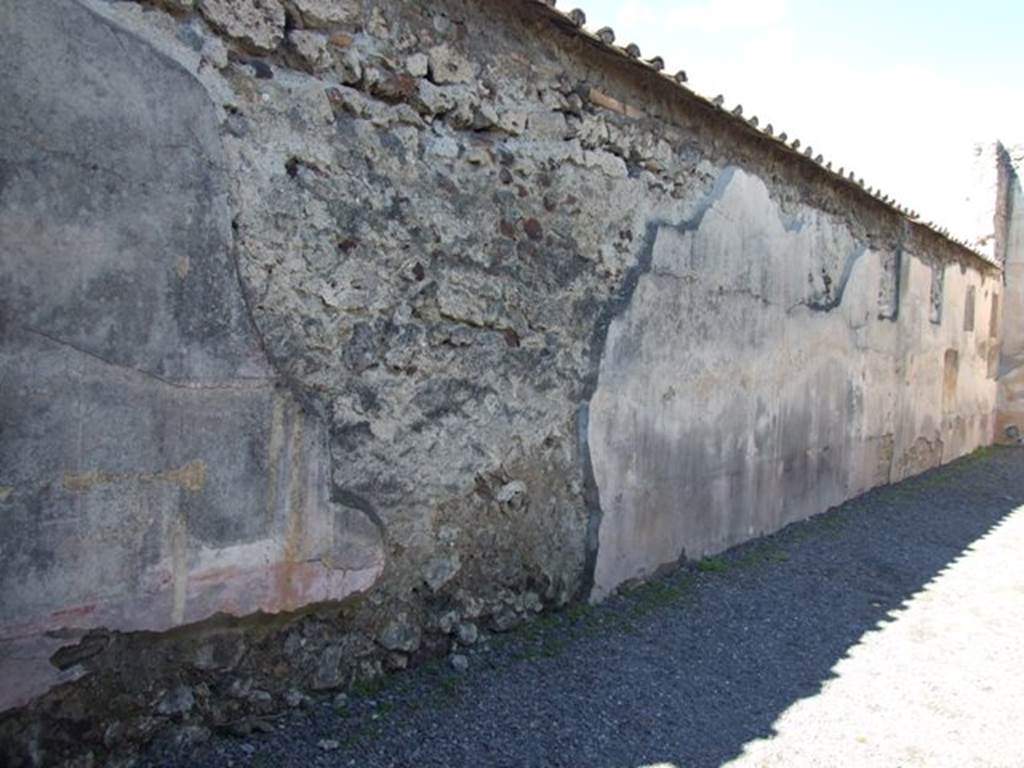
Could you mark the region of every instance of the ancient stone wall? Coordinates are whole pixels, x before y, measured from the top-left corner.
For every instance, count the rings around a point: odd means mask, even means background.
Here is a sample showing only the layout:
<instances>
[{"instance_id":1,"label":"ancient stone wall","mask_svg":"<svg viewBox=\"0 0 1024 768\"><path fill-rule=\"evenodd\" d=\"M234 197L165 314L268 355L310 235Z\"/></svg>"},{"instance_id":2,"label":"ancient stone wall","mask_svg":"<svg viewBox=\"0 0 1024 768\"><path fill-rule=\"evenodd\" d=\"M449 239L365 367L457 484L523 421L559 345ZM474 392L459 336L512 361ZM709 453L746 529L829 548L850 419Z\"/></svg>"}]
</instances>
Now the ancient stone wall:
<instances>
[{"instance_id":1,"label":"ancient stone wall","mask_svg":"<svg viewBox=\"0 0 1024 768\"><path fill-rule=\"evenodd\" d=\"M1008 146L996 146L996 160L998 197L993 225L996 258L1003 264L1005 288L1003 313L1007 319L1003 326L999 382L998 411L996 439L1006 442L1020 442L1024 434L1024 326L1018 321L1024 308L1024 192L1021 180L1021 169L1024 164L1024 146Z\"/></svg>"},{"instance_id":2,"label":"ancient stone wall","mask_svg":"<svg viewBox=\"0 0 1024 768\"><path fill-rule=\"evenodd\" d=\"M471 642L573 599L599 599L624 584L810 516L863 491L952 459L992 440L997 365L1000 270L789 147L577 30L541 3L473 0L170 0L142 2L0 0L0 322L0 520L0 708L33 705L6 718L0 737L51 759L83 743L98 753L150 735L171 720L201 727L229 723Z\"/></svg>"}]
</instances>

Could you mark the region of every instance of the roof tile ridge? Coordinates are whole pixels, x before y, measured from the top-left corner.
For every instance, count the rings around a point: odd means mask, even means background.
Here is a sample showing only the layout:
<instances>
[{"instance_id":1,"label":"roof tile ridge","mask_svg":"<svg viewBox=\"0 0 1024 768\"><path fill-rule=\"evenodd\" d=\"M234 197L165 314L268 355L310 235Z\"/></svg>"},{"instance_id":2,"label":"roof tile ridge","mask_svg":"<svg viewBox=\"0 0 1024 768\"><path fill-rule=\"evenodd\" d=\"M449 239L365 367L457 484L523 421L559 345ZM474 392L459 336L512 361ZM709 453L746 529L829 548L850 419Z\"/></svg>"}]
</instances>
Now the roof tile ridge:
<instances>
[{"instance_id":1,"label":"roof tile ridge","mask_svg":"<svg viewBox=\"0 0 1024 768\"><path fill-rule=\"evenodd\" d=\"M758 117L744 118L742 105L738 104L731 110L725 108L725 98L722 94L710 99L689 87L687 74L683 69L671 75L664 71L664 60L659 54L643 60L638 46L634 42L622 47L614 45L615 31L606 25L593 32L588 31L586 13L577 7L565 13L556 7L557 0L524 0L530 3L542 6L565 21L580 34L585 36L595 43L662 78L721 113L723 118L733 120L758 134L774 141L800 161L814 163L837 181L858 187L862 192L909 221L966 250L987 264L999 267L997 262L962 238L952 235L948 229L932 222L921 219L917 211L901 204L895 199L873 187L866 186L864 179L851 170L844 176L844 166L834 171L831 161L826 161L822 154L814 154L810 145L801 153L801 142L797 138L787 145L788 135L784 132L777 132L771 122L760 128Z\"/></svg>"}]
</instances>

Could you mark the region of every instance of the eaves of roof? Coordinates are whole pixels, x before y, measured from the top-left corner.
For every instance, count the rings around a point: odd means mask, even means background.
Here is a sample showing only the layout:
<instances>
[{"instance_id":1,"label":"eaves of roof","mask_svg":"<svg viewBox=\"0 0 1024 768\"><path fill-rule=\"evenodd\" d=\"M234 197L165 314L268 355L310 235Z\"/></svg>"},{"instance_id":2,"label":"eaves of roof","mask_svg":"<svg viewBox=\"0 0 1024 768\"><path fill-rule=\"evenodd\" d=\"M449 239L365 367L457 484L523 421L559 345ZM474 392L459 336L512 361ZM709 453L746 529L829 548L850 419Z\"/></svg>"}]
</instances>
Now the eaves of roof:
<instances>
[{"instance_id":1,"label":"eaves of roof","mask_svg":"<svg viewBox=\"0 0 1024 768\"><path fill-rule=\"evenodd\" d=\"M892 213L908 221L911 226L928 230L962 251L969 259L981 261L987 269L1002 269L1000 264L938 224L921 220L916 211L911 210L880 190L866 185L864 179L842 167L835 169L832 162L813 152L811 144L803 148L800 139L791 139L784 133L777 133L771 124L761 124L757 117L745 118L741 105L729 110L725 107L724 95L708 99L687 86L688 76L682 71L671 74L664 72L664 60L659 56L643 58L638 46L632 43L622 46L616 44L614 30L605 26L594 32L589 31L585 14L580 8L564 12L556 8L556 0L518 0L561 31L615 56L622 65L644 70L644 76L670 82L678 91L679 97L702 105L719 119L730 122L736 127L776 143L779 149L790 154L796 162L812 164L829 176L832 183L843 185L887 208Z\"/></svg>"}]
</instances>

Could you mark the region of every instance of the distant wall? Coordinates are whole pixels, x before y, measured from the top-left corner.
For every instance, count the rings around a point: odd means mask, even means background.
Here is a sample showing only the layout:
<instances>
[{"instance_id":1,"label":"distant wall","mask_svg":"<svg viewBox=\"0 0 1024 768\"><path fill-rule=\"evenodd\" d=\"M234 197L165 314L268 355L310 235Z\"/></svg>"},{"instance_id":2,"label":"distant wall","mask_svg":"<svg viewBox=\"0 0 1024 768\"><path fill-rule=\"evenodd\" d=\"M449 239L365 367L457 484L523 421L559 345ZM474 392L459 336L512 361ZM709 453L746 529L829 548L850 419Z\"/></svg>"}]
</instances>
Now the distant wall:
<instances>
[{"instance_id":1,"label":"distant wall","mask_svg":"<svg viewBox=\"0 0 1024 768\"><path fill-rule=\"evenodd\" d=\"M156 701L160 687L225 671L184 651L129 674L126 633L320 605L338 607L230 660L279 698L288 686L328 690L515 625L534 612L579 597L599 599L626 582L756 536L990 443L995 409L1000 270L871 197L864 190L633 61L578 35L541 4L447 0L435 3L218 0L154 3L0 1L0 302L0 523L0 708L23 703L61 681L92 675L88 696L113 687Z\"/></svg>"},{"instance_id":2,"label":"distant wall","mask_svg":"<svg viewBox=\"0 0 1024 768\"><path fill-rule=\"evenodd\" d=\"M1014 442L1024 436L1024 323L1019 322L1024 314L1024 191L1021 180L1021 169L1024 164L1024 147L1005 147L1000 144L997 148L996 164L998 176L998 201L994 223L996 256L1004 265L1005 295L1003 310L1005 320L1002 331L1002 355L1000 364L998 418L996 438L1004 442Z\"/></svg>"}]
</instances>

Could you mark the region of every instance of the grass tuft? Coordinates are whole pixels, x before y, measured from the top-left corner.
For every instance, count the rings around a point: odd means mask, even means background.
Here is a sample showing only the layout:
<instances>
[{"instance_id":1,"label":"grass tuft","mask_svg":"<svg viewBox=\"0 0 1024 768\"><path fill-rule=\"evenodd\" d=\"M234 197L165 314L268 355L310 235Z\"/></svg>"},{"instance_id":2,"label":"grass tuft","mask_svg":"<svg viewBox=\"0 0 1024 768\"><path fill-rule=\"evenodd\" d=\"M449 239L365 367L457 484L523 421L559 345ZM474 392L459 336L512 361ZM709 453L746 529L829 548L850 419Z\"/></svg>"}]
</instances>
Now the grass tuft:
<instances>
[{"instance_id":1,"label":"grass tuft","mask_svg":"<svg viewBox=\"0 0 1024 768\"><path fill-rule=\"evenodd\" d=\"M724 572L729 570L730 566L729 562L723 558L713 556L706 557L697 562L696 566L698 571L705 573Z\"/></svg>"}]
</instances>

